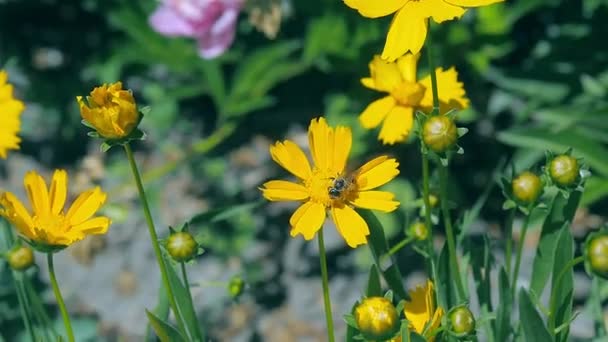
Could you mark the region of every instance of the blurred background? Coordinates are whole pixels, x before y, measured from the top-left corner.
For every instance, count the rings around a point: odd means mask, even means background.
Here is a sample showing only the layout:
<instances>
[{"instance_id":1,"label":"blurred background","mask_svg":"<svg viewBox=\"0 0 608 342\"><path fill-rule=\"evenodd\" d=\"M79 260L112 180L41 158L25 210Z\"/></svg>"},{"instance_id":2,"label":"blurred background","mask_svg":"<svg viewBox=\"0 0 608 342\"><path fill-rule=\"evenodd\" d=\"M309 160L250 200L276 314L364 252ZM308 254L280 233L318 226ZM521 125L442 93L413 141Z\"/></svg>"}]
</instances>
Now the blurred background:
<instances>
[{"instance_id":1,"label":"blurred background","mask_svg":"<svg viewBox=\"0 0 608 342\"><path fill-rule=\"evenodd\" d=\"M56 271L80 341L142 341L146 326L145 308L155 307L160 278L127 162L120 148L103 153L81 124L75 97L88 94L95 85L121 80L133 92L139 105L152 108L141 123L148 139L134 146L160 235L200 214L212 220L191 227L207 251L188 267L197 309L215 341L324 341L325 330L316 244L289 237L288 221L294 205L263 202L258 187L267 179L287 176L269 159L268 144L287 138L306 146L306 130L311 118L324 114L331 124L352 125L354 137L351 169L378 153L389 153L400 160L401 176L389 186L403 203L397 214L380 216L392 242L401 241L405 227L419 214L421 184L419 146L413 142L385 148L376 139L377 131L365 131L358 125L357 115L379 95L361 86L359 79L368 75L368 62L382 49L390 18L367 20L337 0L249 0L240 8L234 42L224 54L211 60L199 56L195 39L163 36L152 28L148 18L161 3L151 0L20 0L0 0L0 67L8 71L17 96L28 106L22 116L21 149L0 162L0 189L23 195L22 176L32 168L48 176L55 167L69 169L70 191L77 192L99 183L110 197L103 210L114 222L106 236L88 238L56 256ZM440 67L456 66L471 102L471 108L458 114L459 123L470 131L460 142L466 153L453 160L450 187L456 218L475 203L484 204L467 233L473 243L488 232L500 260L504 199L494 180L508 161L519 171L543 161L545 149L563 153L569 146L592 170L573 230L579 239L606 220L608 199L608 50L603 42L608 34L608 1L513 0L470 11L458 22L433 25L435 54ZM362 295L371 258L368 248L350 249L329 223L325 239L329 249L330 284L337 330L344 332L342 317ZM4 262L0 261L0 341L26 341L11 275ZM575 321L571 333L584 341L594 330L585 305L590 281L582 272L576 279L575 305L583 312ZM409 248L397 254L408 288L425 281L422 258ZM29 273L60 330L61 326L43 261ZM249 284L239 300L231 300L224 283L237 274ZM524 267L532 257L536 231L532 232ZM425 56L419 64L419 76L428 74Z\"/></svg>"}]
</instances>

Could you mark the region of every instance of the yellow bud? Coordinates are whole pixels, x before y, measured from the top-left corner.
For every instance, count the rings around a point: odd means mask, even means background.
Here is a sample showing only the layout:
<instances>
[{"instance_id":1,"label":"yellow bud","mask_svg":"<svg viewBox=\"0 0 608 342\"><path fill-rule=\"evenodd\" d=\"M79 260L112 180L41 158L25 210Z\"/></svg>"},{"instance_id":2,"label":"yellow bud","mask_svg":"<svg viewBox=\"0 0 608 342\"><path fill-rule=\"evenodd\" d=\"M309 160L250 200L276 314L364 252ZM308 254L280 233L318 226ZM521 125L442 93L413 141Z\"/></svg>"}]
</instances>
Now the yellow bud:
<instances>
[{"instance_id":1,"label":"yellow bud","mask_svg":"<svg viewBox=\"0 0 608 342\"><path fill-rule=\"evenodd\" d=\"M395 307L389 299L382 297L372 297L364 299L355 309L354 315L355 321L359 330L366 338L376 340L384 340L389 338L396 334L399 329L400 323L397 311Z\"/></svg>"},{"instance_id":2,"label":"yellow bud","mask_svg":"<svg viewBox=\"0 0 608 342\"><path fill-rule=\"evenodd\" d=\"M457 128L452 119L444 115L430 116L423 124L422 137L425 145L433 151L439 153L445 152L456 143L458 136Z\"/></svg>"},{"instance_id":3,"label":"yellow bud","mask_svg":"<svg viewBox=\"0 0 608 342\"><path fill-rule=\"evenodd\" d=\"M568 186L573 185L578 178L579 174L579 168L578 161L574 157L567 155L560 155L551 160L549 167L549 173L551 178L557 185L564 186Z\"/></svg>"},{"instance_id":4,"label":"yellow bud","mask_svg":"<svg viewBox=\"0 0 608 342\"><path fill-rule=\"evenodd\" d=\"M409 228L409 235L415 238L420 241L424 241L428 238L429 232L426 226L423 222L419 221L415 221Z\"/></svg>"},{"instance_id":5,"label":"yellow bud","mask_svg":"<svg viewBox=\"0 0 608 342\"><path fill-rule=\"evenodd\" d=\"M19 271L23 271L31 267L34 263L34 256L33 251L30 247L24 246L19 247L15 248L8 252L7 258L9 266L14 270Z\"/></svg>"},{"instance_id":6,"label":"yellow bud","mask_svg":"<svg viewBox=\"0 0 608 342\"><path fill-rule=\"evenodd\" d=\"M242 295L245 285L245 283L243 279L239 276L235 276L230 279L228 286L228 291L231 298L236 299Z\"/></svg>"},{"instance_id":7,"label":"yellow bud","mask_svg":"<svg viewBox=\"0 0 608 342\"><path fill-rule=\"evenodd\" d=\"M173 259L179 262L184 262L189 260L196 256L198 249L198 244L190 233L186 232L177 232L170 235L167 241L166 246L169 253Z\"/></svg>"},{"instance_id":8,"label":"yellow bud","mask_svg":"<svg viewBox=\"0 0 608 342\"><path fill-rule=\"evenodd\" d=\"M463 336L471 334L475 331L475 320L473 315L471 311L465 306L460 306L451 311L449 315L450 324L452 332L459 336Z\"/></svg>"},{"instance_id":9,"label":"yellow bud","mask_svg":"<svg viewBox=\"0 0 608 342\"><path fill-rule=\"evenodd\" d=\"M603 234L595 236L587 243L586 247L585 252L589 265L594 273L599 276L603 278L608 278L608 235Z\"/></svg>"},{"instance_id":10,"label":"yellow bud","mask_svg":"<svg viewBox=\"0 0 608 342\"><path fill-rule=\"evenodd\" d=\"M532 172L526 171L516 177L512 182L512 192L514 197L520 202L525 204L529 204L533 203L537 200L540 195L542 191L542 186L540 178Z\"/></svg>"},{"instance_id":11,"label":"yellow bud","mask_svg":"<svg viewBox=\"0 0 608 342\"><path fill-rule=\"evenodd\" d=\"M140 120L140 114L138 110L132 94L130 90L123 90L121 81L111 84L107 84L94 88L85 101L82 96L78 96L77 99L82 117L88 124L94 128L101 137L113 140L125 138L135 129Z\"/></svg>"},{"instance_id":12,"label":"yellow bud","mask_svg":"<svg viewBox=\"0 0 608 342\"><path fill-rule=\"evenodd\" d=\"M439 201L438 197L432 194L429 194L428 200L429 198L429 204L431 208L435 208L437 205Z\"/></svg>"}]
</instances>

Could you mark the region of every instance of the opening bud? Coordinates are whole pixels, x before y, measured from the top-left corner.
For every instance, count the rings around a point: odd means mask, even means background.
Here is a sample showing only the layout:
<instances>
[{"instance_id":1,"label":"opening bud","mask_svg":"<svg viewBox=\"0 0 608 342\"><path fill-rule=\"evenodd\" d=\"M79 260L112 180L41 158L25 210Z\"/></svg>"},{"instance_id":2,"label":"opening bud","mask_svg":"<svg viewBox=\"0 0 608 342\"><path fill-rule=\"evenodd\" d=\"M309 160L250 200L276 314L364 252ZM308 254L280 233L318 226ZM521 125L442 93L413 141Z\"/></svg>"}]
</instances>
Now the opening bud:
<instances>
[{"instance_id":1,"label":"opening bud","mask_svg":"<svg viewBox=\"0 0 608 342\"><path fill-rule=\"evenodd\" d=\"M185 262L190 260L195 257L198 253L199 247L193 236L189 233L185 231L171 233L168 239L167 238L166 246L169 253L173 259L179 262Z\"/></svg>"},{"instance_id":2,"label":"opening bud","mask_svg":"<svg viewBox=\"0 0 608 342\"><path fill-rule=\"evenodd\" d=\"M475 331L475 320L473 315L469 308L465 306L459 306L450 311L448 317L449 317L451 332L457 336L462 337L473 334Z\"/></svg>"},{"instance_id":3,"label":"opening bud","mask_svg":"<svg viewBox=\"0 0 608 342\"><path fill-rule=\"evenodd\" d=\"M608 233L597 233L590 236L586 242L585 249L586 264L588 268L592 272L601 278L608 279Z\"/></svg>"},{"instance_id":4,"label":"opening bud","mask_svg":"<svg viewBox=\"0 0 608 342\"><path fill-rule=\"evenodd\" d=\"M7 260L9 265L13 270L18 271L23 271L27 269L33 265L35 261L33 251L31 247L25 246L18 246L9 251L7 255Z\"/></svg>"},{"instance_id":5,"label":"opening bud","mask_svg":"<svg viewBox=\"0 0 608 342\"><path fill-rule=\"evenodd\" d=\"M422 130L422 138L424 143L428 148L437 153L442 153L446 151L456 143L458 136L458 131L456 126L452 119L445 115L439 115L435 116L431 116L424 122Z\"/></svg>"},{"instance_id":6,"label":"opening bud","mask_svg":"<svg viewBox=\"0 0 608 342\"><path fill-rule=\"evenodd\" d=\"M569 155L560 155L552 159L549 165L549 174L553 182L560 186L566 187L571 186L575 184L579 177L579 165L577 159Z\"/></svg>"},{"instance_id":7,"label":"opening bud","mask_svg":"<svg viewBox=\"0 0 608 342\"><path fill-rule=\"evenodd\" d=\"M372 340L385 340L390 338L396 334L400 326L400 322L396 308L390 300L384 297L370 297L362 300L362 302L355 308L354 317L358 328L365 338Z\"/></svg>"},{"instance_id":8,"label":"opening bud","mask_svg":"<svg viewBox=\"0 0 608 342\"><path fill-rule=\"evenodd\" d=\"M512 193L516 200L524 204L531 204L535 202L539 197L542 191L542 183L540 177L533 173L529 171L525 171L516 177L512 182Z\"/></svg>"}]
</instances>

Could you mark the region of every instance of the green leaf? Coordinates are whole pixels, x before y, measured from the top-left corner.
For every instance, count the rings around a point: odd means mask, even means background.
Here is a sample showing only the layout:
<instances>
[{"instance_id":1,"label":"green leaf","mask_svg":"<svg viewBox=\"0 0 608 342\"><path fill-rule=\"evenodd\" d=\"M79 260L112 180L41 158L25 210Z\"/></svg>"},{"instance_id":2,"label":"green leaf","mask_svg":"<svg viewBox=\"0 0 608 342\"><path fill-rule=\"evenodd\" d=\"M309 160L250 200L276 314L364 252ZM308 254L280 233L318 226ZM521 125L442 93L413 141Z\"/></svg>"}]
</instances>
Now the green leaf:
<instances>
[{"instance_id":1,"label":"green leaf","mask_svg":"<svg viewBox=\"0 0 608 342\"><path fill-rule=\"evenodd\" d=\"M389 250L388 244L385 237L383 227L376 217L371 211L362 209L358 211L368 225L370 230L370 234L368 238L368 246L369 246L376 265L382 274L390 289L393 290L398 300L409 300L409 297L403 285L403 278L399 270L392 257L382 257L387 254ZM390 260L391 264L387 267L383 268L380 259Z\"/></svg>"},{"instance_id":2,"label":"green leaf","mask_svg":"<svg viewBox=\"0 0 608 342\"><path fill-rule=\"evenodd\" d=\"M495 341L508 341L511 333L511 312L513 299L508 276L503 266L500 271L499 278L499 302L497 308L495 324Z\"/></svg>"},{"instance_id":3,"label":"green leaf","mask_svg":"<svg viewBox=\"0 0 608 342\"><path fill-rule=\"evenodd\" d=\"M263 203L262 201L257 201L255 202L237 205L231 205L214 209L209 210L203 213L198 214L194 216L190 219L188 223L193 226L201 224L214 223L229 219L230 218L239 215L244 212L249 212L257 207Z\"/></svg>"},{"instance_id":4,"label":"green leaf","mask_svg":"<svg viewBox=\"0 0 608 342\"><path fill-rule=\"evenodd\" d=\"M550 303L552 312L551 315L552 322L550 327L557 327L569 321L572 314L574 278L572 266L568 265L574 257L574 241L570 231L570 226L566 221L561 229L555 252L552 280L551 297L556 299L557 303ZM569 327L564 327L556 336L555 341L558 342L568 340ZM569 268L559 279L558 278L566 266Z\"/></svg>"},{"instance_id":5,"label":"green leaf","mask_svg":"<svg viewBox=\"0 0 608 342\"><path fill-rule=\"evenodd\" d=\"M174 268L167 255L163 254L164 260L167 266L167 273L169 280L176 302L179 311L187 330L194 341L199 342L205 341L203 332L201 329L201 325L197 319L196 312L190 300L189 288L184 287L181 280L176 273Z\"/></svg>"},{"instance_id":6,"label":"green leaf","mask_svg":"<svg viewBox=\"0 0 608 342\"><path fill-rule=\"evenodd\" d=\"M382 290L380 280L380 275L377 267L374 263L370 268L368 283L366 292L366 296L369 297L382 296Z\"/></svg>"},{"instance_id":7,"label":"green leaf","mask_svg":"<svg viewBox=\"0 0 608 342\"><path fill-rule=\"evenodd\" d=\"M438 279L435 280L436 291L441 294L439 297L441 301L440 301L439 305L444 308L450 308L455 304L456 296L456 292L455 285L451 278L450 264L449 257L449 253L447 243L445 243L439 255L439 260L437 266Z\"/></svg>"},{"instance_id":8,"label":"green leaf","mask_svg":"<svg viewBox=\"0 0 608 342\"><path fill-rule=\"evenodd\" d=\"M151 312L147 310L145 310L150 324L156 334L161 342L184 342L186 341L182 335L172 326L170 324L159 318Z\"/></svg>"},{"instance_id":9,"label":"green leaf","mask_svg":"<svg viewBox=\"0 0 608 342\"><path fill-rule=\"evenodd\" d=\"M471 267L476 287L477 296L481 307L485 306L488 312L492 312L491 291L491 283L490 272L492 265L492 257L489 239L485 234L483 237L483 244L468 240L463 249L470 255L471 261Z\"/></svg>"},{"instance_id":10,"label":"green leaf","mask_svg":"<svg viewBox=\"0 0 608 342\"><path fill-rule=\"evenodd\" d=\"M585 185L585 190L582 197L580 206L584 207L589 206L594 203L607 197L608 195L608 178L603 177L591 176L586 180Z\"/></svg>"},{"instance_id":11,"label":"green leaf","mask_svg":"<svg viewBox=\"0 0 608 342\"><path fill-rule=\"evenodd\" d=\"M242 115L271 106L277 102L273 97L269 96L263 96L261 97L253 97L243 98L231 101L229 101L223 106L222 113L225 117L236 117Z\"/></svg>"},{"instance_id":12,"label":"green leaf","mask_svg":"<svg viewBox=\"0 0 608 342\"><path fill-rule=\"evenodd\" d=\"M346 328L346 337L345 341L353 341L355 336L359 334L359 331L354 327L352 323L354 323L354 318L351 315L352 321L349 323L351 324L347 323ZM351 310L351 314L354 314L355 309L357 305L357 303L355 303L352 308Z\"/></svg>"},{"instance_id":13,"label":"green leaf","mask_svg":"<svg viewBox=\"0 0 608 342\"><path fill-rule=\"evenodd\" d=\"M519 300L520 322L523 330L525 341L530 342L548 342L552 341L552 337L547 329L543 320L533 304L528 293L522 288L519 293Z\"/></svg>"},{"instance_id":14,"label":"green leaf","mask_svg":"<svg viewBox=\"0 0 608 342\"><path fill-rule=\"evenodd\" d=\"M581 198L581 191L573 191L567 199L561 192L557 193L552 203L547 216L543 224L537 249L533 264L531 284L530 288L534 293L540 297L547 282L550 274L553 268L555 250L559 237L560 230L565 222L571 222L573 218Z\"/></svg>"}]
</instances>

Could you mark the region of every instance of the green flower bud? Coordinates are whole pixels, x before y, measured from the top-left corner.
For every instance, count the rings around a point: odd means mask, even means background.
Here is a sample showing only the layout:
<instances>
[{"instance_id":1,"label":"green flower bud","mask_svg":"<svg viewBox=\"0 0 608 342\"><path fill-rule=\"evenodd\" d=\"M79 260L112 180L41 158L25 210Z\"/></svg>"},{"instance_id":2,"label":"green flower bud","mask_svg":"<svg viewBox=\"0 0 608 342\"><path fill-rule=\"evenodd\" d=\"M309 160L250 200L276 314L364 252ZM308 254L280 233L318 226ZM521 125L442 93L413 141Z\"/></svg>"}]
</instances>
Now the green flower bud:
<instances>
[{"instance_id":1,"label":"green flower bud","mask_svg":"<svg viewBox=\"0 0 608 342\"><path fill-rule=\"evenodd\" d=\"M453 309L448 315L450 323L451 330L455 335L460 336L464 336L469 335L475 332L475 320L473 315L469 308L465 306L460 306Z\"/></svg>"},{"instance_id":2,"label":"green flower bud","mask_svg":"<svg viewBox=\"0 0 608 342\"><path fill-rule=\"evenodd\" d=\"M179 262L185 262L190 260L196 256L198 252L198 244L190 233L183 231L181 232L176 232L171 234L167 240L166 245L167 249L169 253L173 259Z\"/></svg>"},{"instance_id":3,"label":"green flower bud","mask_svg":"<svg viewBox=\"0 0 608 342\"><path fill-rule=\"evenodd\" d=\"M424 223L420 221L416 221L411 225L410 226L408 230L408 235L415 238L416 240L423 241L427 239L429 234L429 233L428 229Z\"/></svg>"},{"instance_id":4,"label":"green flower bud","mask_svg":"<svg viewBox=\"0 0 608 342\"><path fill-rule=\"evenodd\" d=\"M32 248L25 246L19 246L9 251L7 255L7 260L10 267L14 270L19 271L23 271L34 265L34 256Z\"/></svg>"},{"instance_id":5,"label":"green flower bud","mask_svg":"<svg viewBox=\"0 0 608 342\"><path fill-rule=\"evenodd\" d=\"M512 193L515 198L520 202L524 204L530 204L535 202L539 197L542 191L542 183L540 177L533 173L528 171L525 171L516 177L512 182Z\"/></svg>"},{"instance_id":6,"label":"green flower bud","mask_svg":"<svg viewBox=\"0 0 608 342\"><path fill-rule=\"evenodd\" d=\"M608 234L600 233L601 234L596 234L590 237L585 246L585 254L587 263L592 272L598 276L608 280Z\"/></svg>"},{"instance_id":7,"label":"green flower bud","mask_svg":"<svg viewBox=\"0 0 608 342\"><path fill-rule=\"evenodd\" d=\"M428 198L430 207L433 208L435 208L439 202L439 198L435 195L433 194L429 194Z\"/></svg>"},{"instance_id":8,"label":"green flower bud","mask_svg":"<svg viewBox=\"0 0 608 342\"><path fill-rule=\"evenodd\" d=\"M577 180L579 176L579 167L577 159L571 156L567 155L559 155L551 160L549 167L549 174L553 182L560 186L564 186L565 187L573 185Z\"/></svg>"},{"instance_id":9,"label":"green flower bud","mask_svg":"<svg viewBox=\"0 0 608 342\"><path fill-rule=\"evenodd\" d=\"M437 116L431 116L424 122L422 132L422 138L424 143L428 148L437 153L442 153L446 151L456 143L458 136L457 128L452 119L444 115L439 115Z\"/></svg>"},{"instance_id":10,"label":"green flower bud","mask_svg":"<svg viewBox=\"0 0 608 342\"><path fill-rule=\"evenodd\" d=\"M243 279L239 276L233 276L230 280L228 286L228 291L231 298L235 300L239 298L242 294L244 290L245 286L245 283Z\"/></svg>"},{"instance_id":11,"label":"green flower bud","mask_svg":"<svg viewBox=\"0 0 608 342\"><path fill-rule=\"evenodd\" d=\"M394 336L400 328L400 322L398 313L395 307L391 301L384 297L372 297L364 299L355 309L354 316L358 328L365 338L372 340L385 340Z\"/></svg>"}]
</instances>

